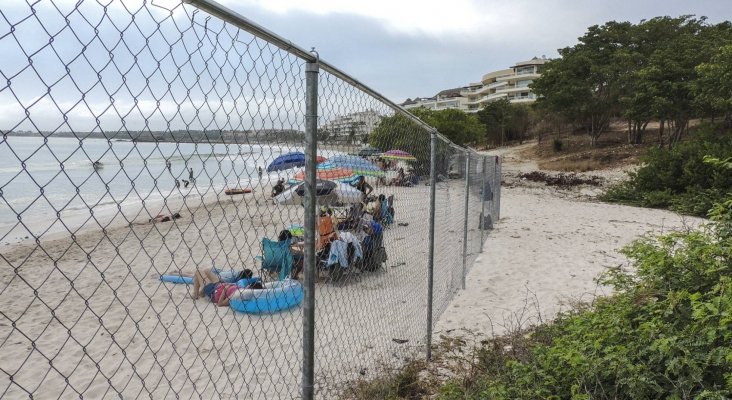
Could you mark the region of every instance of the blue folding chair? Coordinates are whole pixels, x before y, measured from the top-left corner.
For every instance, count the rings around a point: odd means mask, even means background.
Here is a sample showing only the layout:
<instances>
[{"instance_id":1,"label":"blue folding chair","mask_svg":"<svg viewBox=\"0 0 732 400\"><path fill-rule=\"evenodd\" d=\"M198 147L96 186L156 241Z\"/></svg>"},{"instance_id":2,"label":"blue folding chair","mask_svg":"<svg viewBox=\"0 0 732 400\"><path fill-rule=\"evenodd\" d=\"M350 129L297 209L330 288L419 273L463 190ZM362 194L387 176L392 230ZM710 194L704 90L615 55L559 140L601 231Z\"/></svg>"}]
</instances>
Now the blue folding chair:
<instances>
[{"instance_id":1,"label":"blue folding chair","mask_svg":"<svg viewBox=\"0 0 732 400\"><path fill-rule=\"evenodd\" d=\"M293 265L293 255L290 246L290 240L276 241L266 238L262 238L262 252L263 256L256 256L255 259L261 262L261 270L270 273L278 273L278 280L283 280L291 276Z\"/></svg>"}]
</instances>

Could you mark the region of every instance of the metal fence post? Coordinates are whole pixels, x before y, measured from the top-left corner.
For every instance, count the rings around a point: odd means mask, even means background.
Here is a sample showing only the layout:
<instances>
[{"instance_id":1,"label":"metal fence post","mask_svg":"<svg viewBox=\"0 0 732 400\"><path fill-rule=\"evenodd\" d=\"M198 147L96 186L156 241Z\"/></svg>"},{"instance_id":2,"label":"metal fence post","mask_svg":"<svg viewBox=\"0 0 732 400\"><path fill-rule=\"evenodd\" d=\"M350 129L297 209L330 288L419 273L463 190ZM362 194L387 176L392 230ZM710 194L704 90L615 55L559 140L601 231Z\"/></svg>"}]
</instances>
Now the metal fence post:
<instances>
[{"instance_id":1,"label":"metal fence post","mask_svg":"<svg viewBox=\"0 0 732 400\"><path fill-rule=\"evenodd\" d=\"M494 216L494 221L498 221L500 218L500 211L501 189L501 183L502 165L500 156L496 156L495 163L495 174L494 194L494 205L495 209Z\"/></svg>"},{"instance_id":2,"label":"metal fence post","mask_svg":"<svg viewBox=\"0 0 732 400\"><path fill-rule=\"evenodd\" d=\"M481 207L481 218L479 226L480 228L480 252L483 253L484 241L484 235L485 225L484 227L485 219L485 214L486 178L487 171L486 166L486 161L487 157L483 156L482 159L482 184L480 193Z\"/></svg>"},{"instance_id":3,"label":"metal fence post","mask_svg":"<svg viewBox=\"0 0 732 400\"><path fill-rule=\"evenodd\" d=\"M319 68L317 57L315 62L308 62L306 66L305 121L305 155L305 185L304 210L304 288L303 317L303 334L302 399L309 400L314 399L314 367L315 317L315 276L316 272L315 261L316 213L316 200L315 191L316 187L317 121L318 80Z\"/></svg>"},{"instance_id":4,"label":"metal fence post","mask_svg":"<svg viewBox=\"0 0 732 400\"><path fill-rule=\"evenodd\" d=\"M433 317L432 313L433 305L433 275L434 271L435 229L436 188L437 176L437 155L436 151L437 143L437 136L434 130L431 134L430 163L430 200L429 223L428 276L427 298L428 302L427 307L427 352L426 354L427 360L431 360L432 328L432 321Z\"/></svg>"},{"instance_id":5,"label":"metal fence post","mask_svg":"<svg viewBox=\"0 0 732 400\"><path fill-rule=\"evenodd\" d=\"M462 289L464 290L466 286L467 262L467 253L468 231L468 218L469 196L470 174L470 153L466 152L466 156L465 169L466 173L465 180L465 189L464 212L463 250L462 271Z\"/></svg>"}]
</instances>

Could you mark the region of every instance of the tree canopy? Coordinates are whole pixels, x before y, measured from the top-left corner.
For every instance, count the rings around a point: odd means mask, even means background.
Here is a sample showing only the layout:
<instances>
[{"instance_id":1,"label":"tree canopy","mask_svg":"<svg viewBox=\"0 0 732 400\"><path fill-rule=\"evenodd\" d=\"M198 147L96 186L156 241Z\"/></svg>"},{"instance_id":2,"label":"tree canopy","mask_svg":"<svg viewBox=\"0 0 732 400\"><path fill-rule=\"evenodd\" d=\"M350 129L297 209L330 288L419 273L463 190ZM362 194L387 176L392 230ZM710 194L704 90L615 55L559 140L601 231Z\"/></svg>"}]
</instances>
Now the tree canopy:
<instances>
[{"instance_id":1,"label":"tree canopy","mask_svg":"<svg viewBox=\"0 0 732 400\"><path fill-rule=\"evenodd\" d=\"M725 59L724 47L732 44L732 25L728 22L711 25L702 17L658 17L635 24L612 21L600 26L590 26L577 45L559 50L561 57L545 64L543 74L531 86L538 96L537 107L560 115L567 121L585 128L594 146L612 118L621 117L628 120L629 143L641 143L646 126L652 120L667 122L672 131L672 140L677 142L691 118L730 109L720 99L730 92L717 75L729 64L729 59Z\"/></svg>"}]
</instances>

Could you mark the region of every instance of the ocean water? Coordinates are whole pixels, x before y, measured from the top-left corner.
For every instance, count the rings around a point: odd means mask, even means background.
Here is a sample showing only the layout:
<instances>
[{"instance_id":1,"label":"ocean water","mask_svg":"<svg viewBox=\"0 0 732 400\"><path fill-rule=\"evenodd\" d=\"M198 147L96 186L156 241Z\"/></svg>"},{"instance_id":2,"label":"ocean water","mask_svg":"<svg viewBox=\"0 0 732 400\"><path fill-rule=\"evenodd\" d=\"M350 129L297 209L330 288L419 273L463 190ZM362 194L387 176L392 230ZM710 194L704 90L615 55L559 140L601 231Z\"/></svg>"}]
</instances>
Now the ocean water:
<instances>
[{"instance_id":1,"label":"ocean water","mask_svg":"<svg viewBox=\"0 0 732 400\"><path fill-rule=\"evenodd\" d=\"M300 149L253 145L170 143L135 143L128 141L108 141L101 139L50 138L34 137L8 137L0 142L0 241L13 239L8 232L20 229L35 236L51 231L68 229L60 223L74 218L88 221L90 217L100 215L112 216L124 213L129 218L139 217L143 205L147 210L158 209L166 202L171 203L181 199L201 199L215 195L227 187L255 187L276 179L277 175L267 175L266 166L280 154ZM185 189L183 180L189 180L189 168L193 168L194 180ZM257 166L262 166L265 170L261 183L257 173ZM95 169L92 161L99 161L102 165ZM180 181L180 187L176 187L176 180ZM170 161L170 170L165 164Z\"/></svg>"}]
</instances>

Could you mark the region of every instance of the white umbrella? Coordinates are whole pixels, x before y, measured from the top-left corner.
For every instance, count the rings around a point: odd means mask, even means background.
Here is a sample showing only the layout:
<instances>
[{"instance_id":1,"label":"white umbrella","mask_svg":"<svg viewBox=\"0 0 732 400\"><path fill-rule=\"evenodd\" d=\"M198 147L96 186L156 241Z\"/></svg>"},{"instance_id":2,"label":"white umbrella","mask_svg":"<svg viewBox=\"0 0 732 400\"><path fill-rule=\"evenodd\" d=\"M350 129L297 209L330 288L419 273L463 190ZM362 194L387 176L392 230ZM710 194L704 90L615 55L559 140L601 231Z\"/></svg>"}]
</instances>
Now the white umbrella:
<instances>
[{"instance_id":1,"label":"white umbrella","mask_svg":"<svg viewBox=\"0 0 732 400\"><path fill-rule=\"evenodd\" d=\"M333 182L336 186L332 191L327 194L318 197L318 204L327 205L338 202L346 204L358 203L361 199L361 192L354 187L348 184L340 182ZM299 185L295 185L276 196L274 200L277 204L288 205L301 205L303 202L303 197L298 192Z\"/></svg>"},{"instance_id":2,"label":"white umbrella","mask_svg":"<svg viewBox=\"0 0 732 400\"><path fill-rule=\"evenodd\" d=\"M341 182L337 182L338 186L334 190L337 196L339 201L346 204L350 204L359 203L362 197L362 192L350 185L346 183Z\"/></svg>"}]
</instances>

